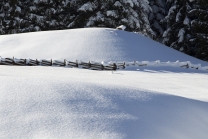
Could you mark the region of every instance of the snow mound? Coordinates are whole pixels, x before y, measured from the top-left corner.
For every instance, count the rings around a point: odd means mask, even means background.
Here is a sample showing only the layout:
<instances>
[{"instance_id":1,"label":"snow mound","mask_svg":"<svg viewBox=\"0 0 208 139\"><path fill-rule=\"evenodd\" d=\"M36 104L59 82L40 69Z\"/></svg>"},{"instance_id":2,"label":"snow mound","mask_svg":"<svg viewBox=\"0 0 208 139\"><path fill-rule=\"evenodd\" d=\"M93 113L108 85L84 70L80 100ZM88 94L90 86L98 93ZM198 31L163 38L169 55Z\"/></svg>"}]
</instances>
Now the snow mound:
<instances>
[{"instance_id":1,"label":"snow mound","mask_svg":"<svg viewBox=\"0 0 208 139\"><path fill-rule=\"evenodd\" d=\"M1 36L0 43L0 56L5 57L25 58L40 59L54 59L61 60L66 59L71 61L80 60L87 61L91 60L99 62L104 61L108 62L111 61L153 61L160 60L161 62L165 62L169 61L173 62L180 61L189 61L193 64L200 64L204 66L208 65L207 62L202 61L177 51L171 48L167 47L144 36L134 33L127 32L114 29L102 28L86 28L84 29L76 29L56 31L50 31L30 33L19 34L11 35L5 35Z\"/></svg>"},{"instance_id":2,"label":"snow mound","mask_svg":"<svg viewBox=\"0 0 208 139\"><path fill-rule=\"evenodd\" d=\"M125 28L127 27L123 25L119 25L121 26L116 27L116 29L123 30L127 29Z\"/></svg>"}]
</instances>

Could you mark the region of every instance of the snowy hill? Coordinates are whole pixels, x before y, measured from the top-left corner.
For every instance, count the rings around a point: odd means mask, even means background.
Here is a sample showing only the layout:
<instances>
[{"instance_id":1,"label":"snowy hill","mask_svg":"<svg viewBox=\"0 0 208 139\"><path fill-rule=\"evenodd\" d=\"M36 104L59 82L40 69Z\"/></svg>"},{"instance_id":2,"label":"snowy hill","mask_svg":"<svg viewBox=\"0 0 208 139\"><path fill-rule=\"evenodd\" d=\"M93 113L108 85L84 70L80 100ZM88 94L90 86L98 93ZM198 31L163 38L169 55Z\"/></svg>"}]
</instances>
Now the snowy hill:
<instances>
[{"instance_id":1,"label":"snowy hill","mask_svg":"<svg viewBox=\"0 0 208 139\"><path fill-rule=\"evenodd\" d=\"M0 137L14 139L18 138L25 139L99 139L176 139L206 139L208 135L208 86L208 72L200 70L175 67L153 67L149 66L141 67L137 67L134 71L130 70L120 70L112 72L108 71L97 71L73 68L36 66L32 67L26 66L6 66L0 65ZM111 29L104 29L92 28L90 29L79 29L21 34L0 36L0 56L7 57L48 59L52 58L55 59L82 60L86 61L90 60L97 61L128 61L139 60L154 61L158 60L166 62L169 61L189 61L195 64L200 64L207 66L206 62L199 60L176 51L153 41L143 36L133 33Z\"/></svg>"},{"instance_id":2,"label":"snowy hill","mask_svg":"<svg viewBox=\"0 0 208 139\"><path fill-rule=\"evenodd\" d=\"M143 60L154 61L159 60L165 62L169 61L174 62L178 60L181 61L190 61L196 64L208 65L207 63L186 55L163 45L152 40L146 37L133 33L118 30L101 28L87 28L85 29L77 29L58 31L51 31L31 33L8 35L1 36L0 43L0 56L5 57L29 58L50 59L58 59L79 60L91 60L99 62L104 61L134 61L132 60L145 61Z\"/></svg>"}]
</instances>

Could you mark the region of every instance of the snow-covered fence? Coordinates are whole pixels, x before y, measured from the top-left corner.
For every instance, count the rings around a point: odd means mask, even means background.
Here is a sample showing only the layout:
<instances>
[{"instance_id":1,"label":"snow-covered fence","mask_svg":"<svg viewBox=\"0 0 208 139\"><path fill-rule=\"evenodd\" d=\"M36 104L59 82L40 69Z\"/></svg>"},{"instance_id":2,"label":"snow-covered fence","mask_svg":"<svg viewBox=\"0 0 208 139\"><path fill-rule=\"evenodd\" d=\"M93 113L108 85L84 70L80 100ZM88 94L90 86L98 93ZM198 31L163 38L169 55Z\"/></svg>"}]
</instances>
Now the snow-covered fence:
<instances>
[{"instance_id":1,"label":"snow-covered fence","mask_svg":"<svg viewBox=\"0 0 208 139\"><path fill-rule=\"evenodd\" d=\"M167 61L169 62L161 62L158 60L156 61L140 61L126 62L126 66L128 67L137 66L164 66L175 67L188 68L199 69L208 71L208 66L202 67L201 64L193 64L189 61L181 62L178 61L174 62Z\"/></svg>"},{"instance_id":2,"label":"snow-covered fence","mask_svg":"<svg viewBox=\"0 0 208 139\"><path fill-rule=\"evenodd\" d=\"M14 58L1 58L1 64L6 65L14 65Z\"/></svg>"},{"instance_id":3,"label":"snow-covered fence","mask_svg":"<svg viewBox=\"0 0 208 139\"><path fill-rule=\"evenodd\" d=\"M51 60L47 60L43 59L43 60L38 61L38 65L45 66L52 66L52 58Z\"/></svg>"},{"instance_id":4,"label":"snow-covered fence","mask_svg":"<svg viewBox=\"0 0 208 139\"><path fill-rule=\"evenodd\" d=\"M81 62L77 62L78 67L81 68L89 69L94 70L117 70L117 67L116 63L108 63L106 64L98 62L91 61L87 62L79 61Z\"/></svg>"},{"instance_id":5,"label":"snow-covered fence","mask_svg":"<svg viewBox=\"0 0 208 139\"><path fill-rule=\"evenodd\" d=\"M117 70L117 66L116 64L111 62L108 64L103 64L100 62L89 61L89 62L80 61L76 60L75 62L64 60L63 61L59 60L55 60L49 59L51 60L41 59L23 59L19 59L12 57L14 58L4 58L0 57L0 65L11 65L28 66L61 66L65 67L80 68L95 70Z\"/></svg>"},{"instance_id":6,"label":"snow-covered fence","mask_svg":"<svg viewBox=\"0 0 208 139\"><path fill-rule=\"evenodd\" d=\"M102 63L104 70L117 70L117 66L114 62L110 62L106 63L102 62Z\"/></svg>"},{"instance_id":7,"label":"snow-covered fence","mask_svg":"<svg viewBox=\"0 0 208 139\"><path fill-rule=\"evenodd\" d=\"M125 62L116 62L117 68L118 69L125 69L126 65Z\"/></svg>"},{"instance_id":8,"label":"snow-covered fence","mask_svg":"<svg viewBox=\"0 0 208 139\"><path fill-rule=\"evenodd\" d=\"M26 65L26 59L21 59L13 58L13 64L16 65L22 66Z\"/></svg>"},{"instance_id":9,"label":"snow-covered fence","mask_svg":"<svg viewBox=\"0 0 208 139\"><path fill-rule=\"evenodd\" d=\"M81 67L79 68L90 69L91 65L90 62L86 62L80 61L80 63L78 63L78 66Z\"/></svg>"},{"instance_id":10,"label":"snow-covered fence","mask_svg":"<svg viewBox=\"0 0 208 139\"><path fill-rule=\"evenodd\" d=\"M54 60L53 62L51 59L51 65L58 66L66 66L66 60L62 61L58 60Z\"/></svg>"},{"instance_id":11,"label":"snow-covered fence","mask_svg":"<svg viewBox=\"0 0 208 139\"><path fill-rule=\"evenodd\" d=\"M70 67L74 68L72 67L77 67L78 69L78 61L74 62L68 61L66 61L66 66Z\"/></svg>"},{"instance_id":12,"label":"snow-covered fence","mask_svg":"<svg viewBox=\"0 0 208 139\"><path fill-rule=\"evenodd\" d=\"M132 67L149 66L164 66L175 67L190 68L203 70L208 71L208 66L202 67L201 64L193 64L189 61L181 62L178 61L174 62L167 61L169 62L160 62L159 60L155 61L135 61L129 62L119 61L121 62L115 61L111 61L107 63L101 62L97 62L91 61L87 62L75 60L77 61L74 62L66 60L60 61L62 60L54 60L50 59L50 60L43 59L37 60L39 59L32 60L34 59L19 59L12 57L14 58L4 58L0 57L0 65L7 65L26 66L59 66L77 68L81 68L95 70L110 70L127 69Z\"/></svg>"},{"instance_id":13,"label":"snow-covered fence","mask_svg":"<svg viewBox=\"0 0 208 139\"><path fill-rule=\"evenodd\" d=\"M26 61L26 65L31 66L37 66L39 63L36 58L36 60L29 59L27 60Z\"/></svg>"},{"instance_id":14,"label":"snow-covered fence","mask_svg":"<svg viewBox=\"0 0 208 139\"><path fill-rule=\"evenodd\" d=\"M93 70L104 70L104 65L103 64L98 62L91 61L89 62L90 64L90 68ZM113 69L112 68L112 70L113 70Z\"/></svg>"}]
</instances>

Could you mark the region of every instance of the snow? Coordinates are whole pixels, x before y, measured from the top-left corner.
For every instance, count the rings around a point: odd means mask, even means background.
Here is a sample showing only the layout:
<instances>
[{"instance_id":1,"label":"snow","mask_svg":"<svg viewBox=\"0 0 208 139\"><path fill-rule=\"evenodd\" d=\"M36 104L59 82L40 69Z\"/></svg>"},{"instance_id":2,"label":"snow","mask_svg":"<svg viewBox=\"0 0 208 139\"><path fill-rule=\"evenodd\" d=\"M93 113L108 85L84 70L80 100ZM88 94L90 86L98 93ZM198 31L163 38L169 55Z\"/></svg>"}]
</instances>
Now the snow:
<instances>
[{"instance_id":1,"label":"snow","mask_svg":"<svg viewBox=\"0 0 208 139\"><path fill-rule=\"evenodd\" d=\"M194 64L202 63L202 66L206 66L207 62L202 61L172 49L141 35L135 33L131 33L114 29L104 28L86 28L84 29L76 29L56 31L50 31L30 33L17 34L9 35L2 35L0 41L0 56L3 57L28 58L35 59L54 59L61 60L66 59L72 61L79 60L88 61L90 60L99 62L104 61L108 62L111 61L135 61L133 60L142 61L153 61L160 60L161 62L165 62L169 61L174 62L178 60L182 62L185 61L189 61Z\"/></svg>"},{"instance_id":2,"label":"snow","mask_svg":"<svg viewBox=\"0 0 208 139\"><path fill-rule=\"evenodd\" d=\"M117 0L114 4L114 6L121 7L123 5L118 1Z\"/></svg>"},{"instance_id":3,"label":"snow","mask_svg":"<svg viewBox=\"0 0 208 139\"><path fill-rule=\"evenodd\" d=\"M173 14L174 14L174 12L176 9L176 5L172 6L169 10L168 14L165 18L167 21L167 18ZM170 1L172 0L168 0Z\"/></svg>"},{"instance_id":4,"label":"snow","mask_svg":"<svg viewBox=\"0 0 208 139\"><path fill-rule=\"evenodd\" d=\"M0 99L0 138L43 139L47 138L54 139L98 139L136 139L140 138L145 139L159 139L163 138L174 139L196 139L194 138L206 139L208 135L208 94L207 90L208 78L208 72L203 70L189 69L178 67L188 63L193 66L208 66L207 62L202 61L174 50L141 35L118 30L102 28L87 28L85 29L79 29L30 33L11 35L2 35L0 41L0 55L2 58L9 57L22 58L31 58L61 60L66 59L72 61L76 59L86 61L91 60L95 63L100 62L105 63L111 61L132 61L126 69L114 71L96 71L77 68L36 66L32 67L26 66L6 66L0 65L0 88L1 92ZM134 63L141 64L146 64L149 66L133 66Z\"/></svg>"},{"instance_id":5,"label":"snow","mask_svg":"<svg viewBox=\"0 0 208 139\"><path fill-rule=\"evenodd\" d=\"M125 0L122 2L127 3L132 7L134 7L134 1L130 0ZM138 4L137 3L137 5L138 5Z\"/></svg>"},{"instance_id":6,"label":"snow","mask_svg":"<svg viewBox=\"0 0 208 139\"><path fill-rule=\"evenodd\" d=\"M120 20L123 21L121 22L128 23L128 20L125 18L124 18Z\"/></svg>"},{"instance_id":7,"label":"snow","mask_svg":"<svg viewBox=\"0 0 208 139\"><path fill-rule=\"evenodd\" d=\"M90 17L88 22L87 22L86 26L90 26L94 25L94 22L97 21L104 21L104 19L105 19L103 14L102 14L100 11L96 13L96 16L92 16Z\"/></svg>"},{"instance_id":8,"label":"snow","mask_svg":"<svg viewBox=\"0 0 208 139\"><path fill-rule=\"evenodd\" d=\"M184 25L189 25L190 20L189 19L187 16L186 17L183 22Z\"/></svg>"},{"instance_id":9,"label":"snow","mask_svg":"<svg viewBox=\"0 0 208 139\"><path fill-rule=\"evenodd\" d=\"M39 0L34 0L34 3L37 4L39 3Z\"/></svg>"},{"instance_id":10,"label":"snow","mask_svg":"<svg viewBox=\"0 0 208 139\"><path fill-rule=\"evenodd\" d=\"M181 19L182 13L181 15L182 7L177 14L176 17L176 22L180 22L180 17Z\"/></svg>"},{"instance_id":11,"label":"snow","mask_svg":"<svg viewBox=\"0 0 208 139\"><path fill-rule=\"evenodd\" d=\"M83 12L90 11L94 11L92 10L96 8L96 5L93 3L89 2L87 3L86 3L79 8L78 11L85 11Z\"/></svg>"},{"instance_id":12,"label":"snow","mask_svg":"<svg viewBox=\"0 0 208 139\"><path fill-rule=\"evenodd\" d=\"M122 25L119 26L115 28L118 29L125 30L126 28L126 26Z\"/></svg>"},{"instance_id":13,"label":"snow","mask_svg":"<svg viewBox=\"0 0 208 139\"><path fill-rule=\"evenodd\" d=\"M109 16L111 16L117 18L117 15L115 11L113 10L108 10L110 11L106 11L106 15Z\"/></svg>"},{"instance_id":14,"label":"snow","mask_svg":"<svg viewBox=\"0 0 208 139\"><path fill-rule=\"evenodd\" d=\"M17 6L16 9L16 11L21 12L21 8Z\"/></svg>"},{"instance_id":15,"label":"snow","mask_svg":"<svg viewBox=\"0 0 208 139\"><path fill-rule=\"evenodd\" d=\"M36 10L36 6L30 6L29 9L30 7L30 11L35 11Z\"/></svg>"},{"instance_id":16,"label":"snow","mask_svg":"<svg viewBox=\"0 0 208 139\"><path fill-rule=\"evenodd\" d=\"M133 72L119 71L110 74L110 72L97 72L88 70L47 67L17 67L1 66L0 90L1 88L0 134L2 138L95 138L112 139L129 138L134 139L138 137L145 138L176 138L181 137L194 138L198 137L203 139L207 137L207 124L208 105L207 84L208 74L194 74L175 72L166 72L148 69Z\"/></svg>"},{"instance_id":17,"label":"snow","mask_svg":"<svg viewBox=\"0 0 208 139\"><path fill-rule=\"evenodd\" d=\"M182 27L179 31L178 35L179 39L178 42L180 43L184 41L184 39L185 29L183 28Z\"/></svg>"}]
</instances>

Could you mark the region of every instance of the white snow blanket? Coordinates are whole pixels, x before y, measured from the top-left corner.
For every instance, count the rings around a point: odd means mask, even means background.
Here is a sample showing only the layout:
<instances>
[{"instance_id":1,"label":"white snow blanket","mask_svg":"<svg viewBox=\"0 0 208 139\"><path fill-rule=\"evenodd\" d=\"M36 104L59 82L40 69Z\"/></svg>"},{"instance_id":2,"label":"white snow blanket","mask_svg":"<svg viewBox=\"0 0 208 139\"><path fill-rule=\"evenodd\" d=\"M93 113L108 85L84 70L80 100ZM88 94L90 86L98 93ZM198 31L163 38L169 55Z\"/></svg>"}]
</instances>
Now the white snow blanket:
<instances>
[{"instance_id":1,"label":"white snow blanket","mask_svg":"<svg viewBox=\"0 0 208 139\"><path fill-rule=\"evenodd\" d=\"M0 55L4 57L31 58L82 60L105 61L131 61L135 60L146 61L138 64L147 64L151 61L154 61L161 66L155 66L151 62L150 66L144 66L111 72L112 71L97 71L75 68L52 67L34 66L36 67L22 66L4 66L0 65L0 138L5 139L139 139L194 139L198 138L203 139L207 139L208 135L208 75L207 71L191 69L181 68L173 66L163 66L161 61L177 64L176 60L183 61L189 61L195 64L201 64L207 67L207 63L176 51L153 41L143 36L133 33L110 29L84 29L42 32L0 36Z\"/></svg>"},{"instance_id":2,"label":"white snow blanket","mask_svg":"<svg viewBox=\"0 0 208 139\"><path fill-rule=\"evenodd\" d=\"M184 54L166 46L165 46L146 37L135 33L126 32L124 31L105 28L86 28L84 29L76 29L56 31L50 31L30 33L19 34L9 35L4 35L0 36L0 56L5 57L25 58L38 59L58 59L62 60L65 59L73 61L78 60L88 61L90 60L99 62L104 61L108 62L111 61L132 61L136 60L141 61L153 61L160 60L161 62L165 62L169 61L174 62L178 60L181 61L189 61L194 64L208 65L207 62L204 62L190 56Z\"/></svg>"}]
</instances>

